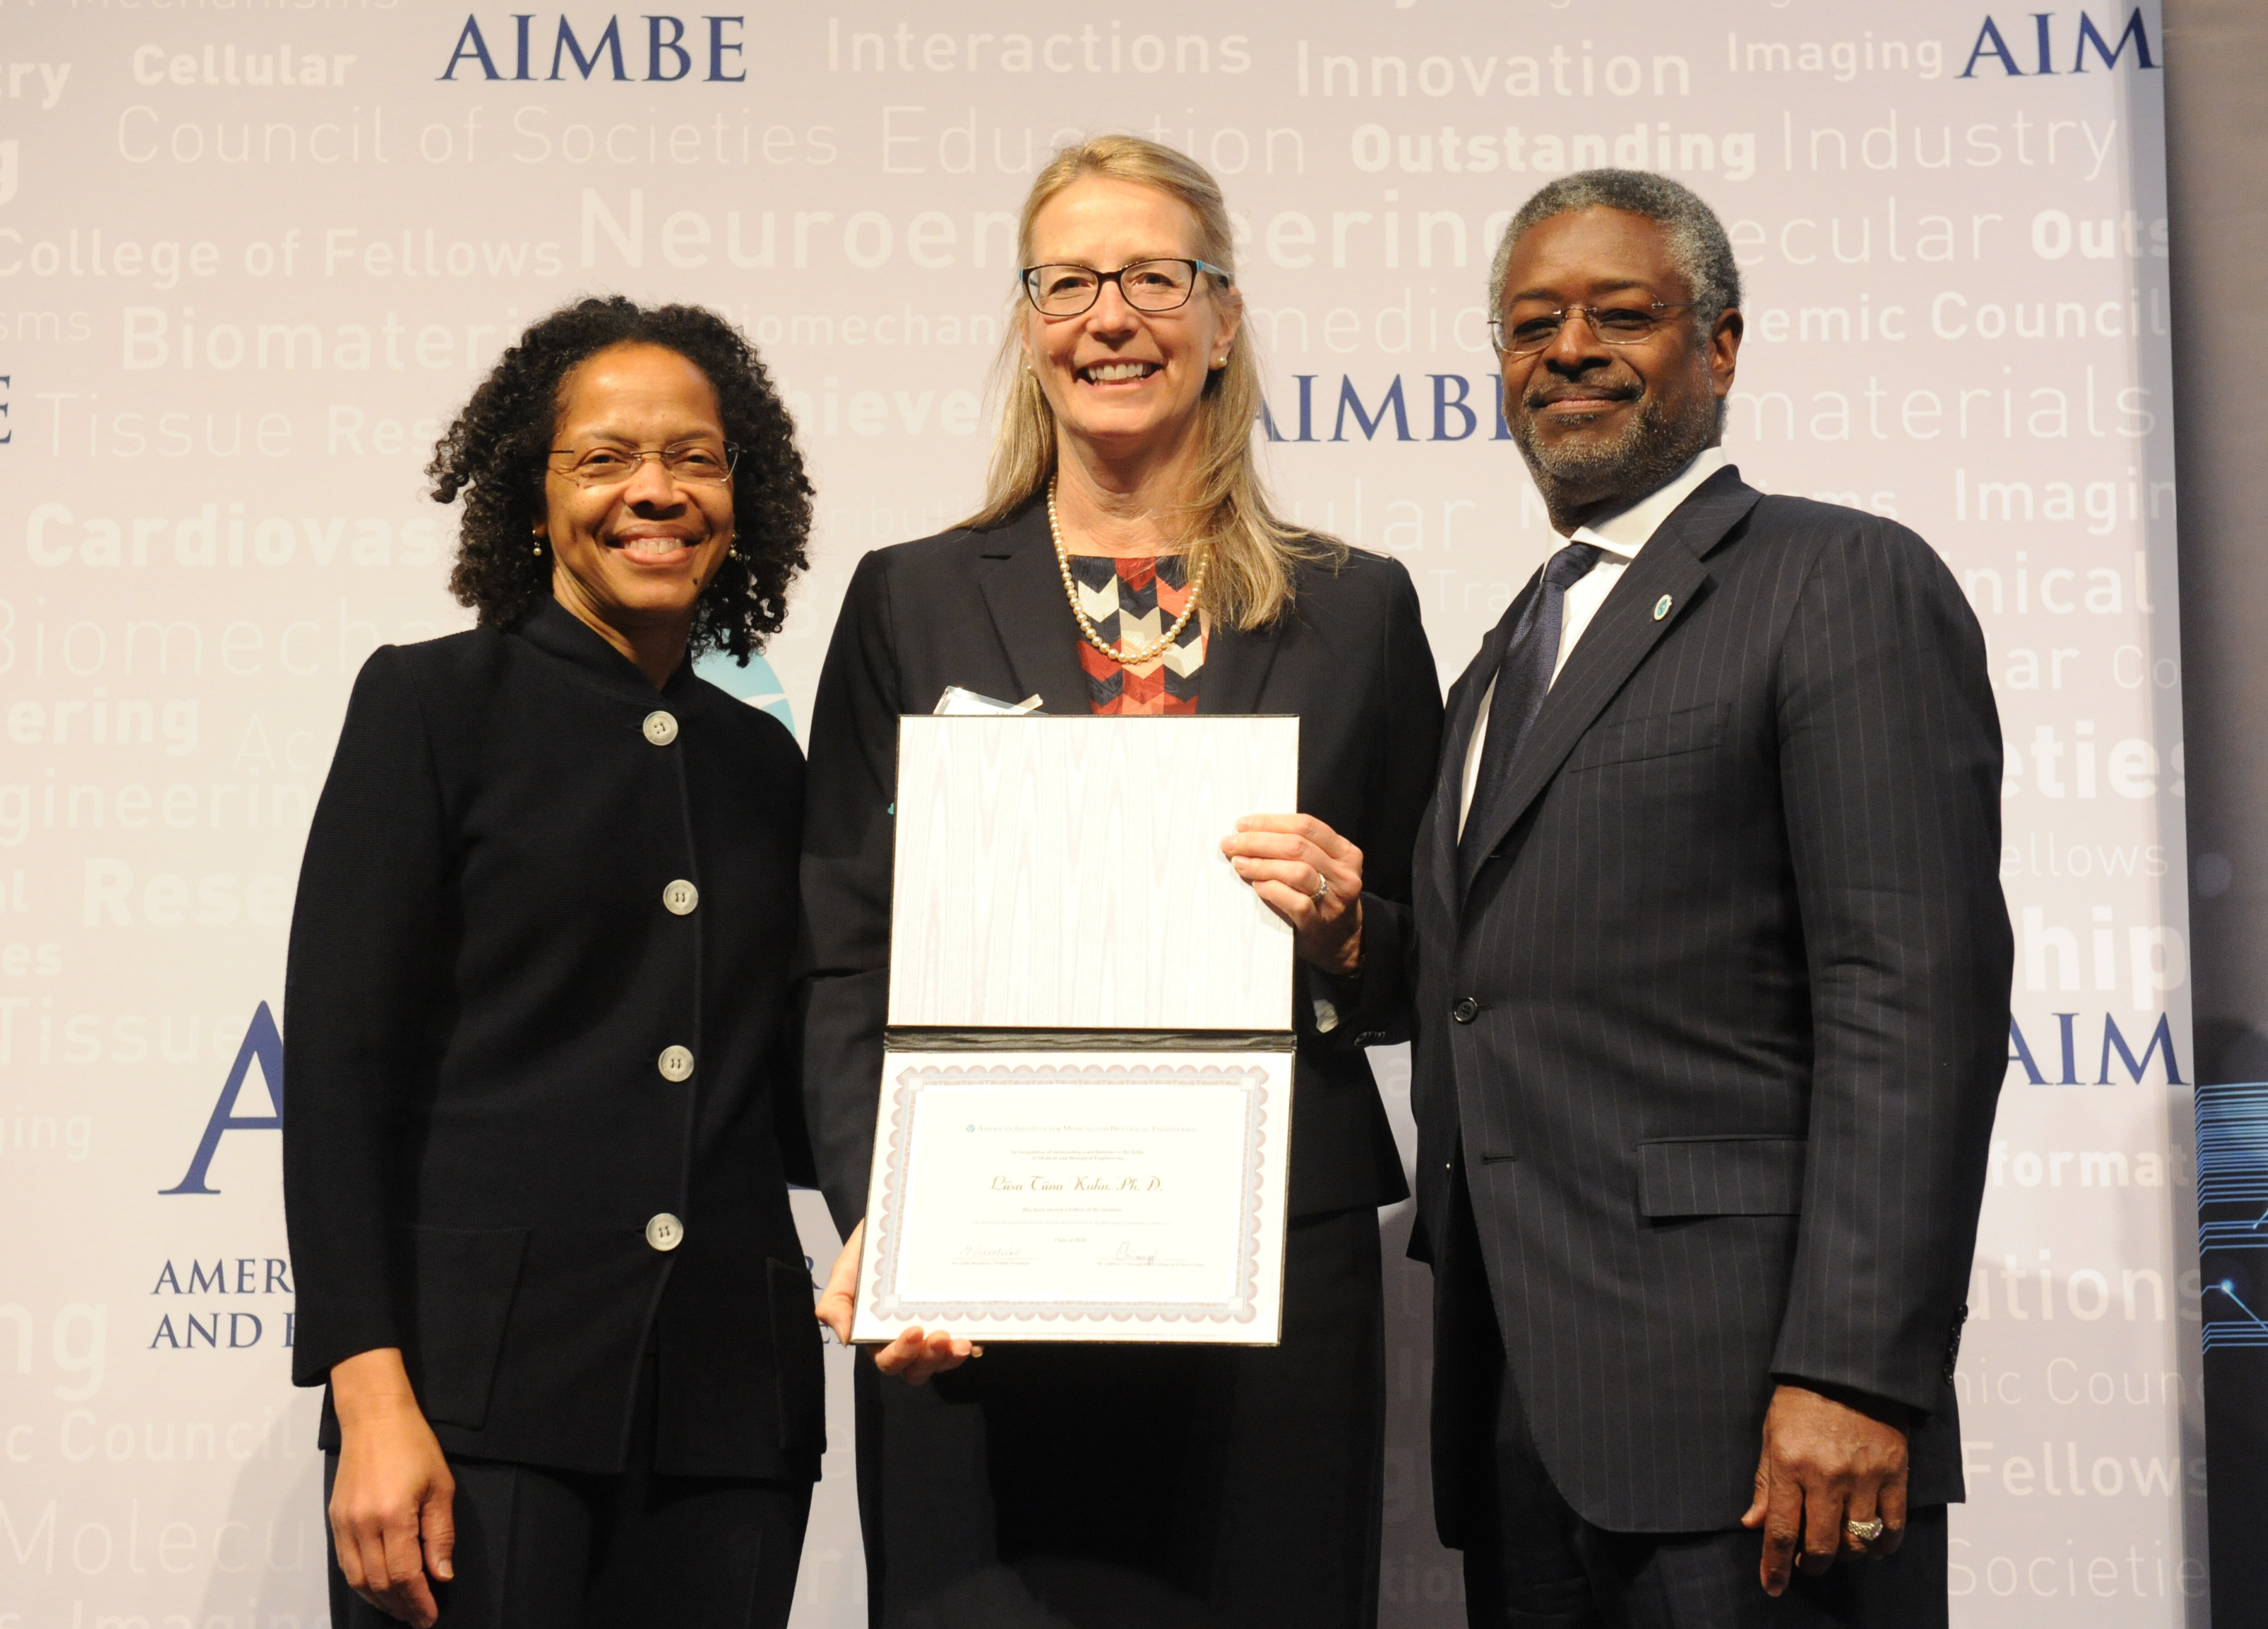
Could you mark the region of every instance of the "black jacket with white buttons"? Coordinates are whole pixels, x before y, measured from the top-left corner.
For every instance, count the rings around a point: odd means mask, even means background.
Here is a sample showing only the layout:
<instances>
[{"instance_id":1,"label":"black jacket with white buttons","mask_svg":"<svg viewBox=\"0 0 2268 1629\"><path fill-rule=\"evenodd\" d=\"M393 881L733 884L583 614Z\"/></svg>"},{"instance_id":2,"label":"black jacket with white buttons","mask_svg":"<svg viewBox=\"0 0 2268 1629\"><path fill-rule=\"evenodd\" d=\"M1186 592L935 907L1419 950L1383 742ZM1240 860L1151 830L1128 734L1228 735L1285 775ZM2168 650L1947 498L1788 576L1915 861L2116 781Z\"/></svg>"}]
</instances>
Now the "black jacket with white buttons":
<instances>
[{"instance_id":1,"label":"black jacket with white buttons","mask_svg":"<svg viewBox=\"0 0 2268 1629\"><path fill-rule=\"evenodd\" d=\"M810 1178L792 1006L803 760L784 727L681 668L660 692L595 632L549 601L523 626L379 650L360 674L309 838L293 919L286 990L284 1175L290 1236L298 1281L293 1378L313 1386L347 1356L396 1345L446 1451L599 1473L619 1470L641 1355L652 1342L660 1367L657 1470L680 1474L811 1478L824 1443L820 1342L785 1183Z\"/></svg>"}]
</instances>

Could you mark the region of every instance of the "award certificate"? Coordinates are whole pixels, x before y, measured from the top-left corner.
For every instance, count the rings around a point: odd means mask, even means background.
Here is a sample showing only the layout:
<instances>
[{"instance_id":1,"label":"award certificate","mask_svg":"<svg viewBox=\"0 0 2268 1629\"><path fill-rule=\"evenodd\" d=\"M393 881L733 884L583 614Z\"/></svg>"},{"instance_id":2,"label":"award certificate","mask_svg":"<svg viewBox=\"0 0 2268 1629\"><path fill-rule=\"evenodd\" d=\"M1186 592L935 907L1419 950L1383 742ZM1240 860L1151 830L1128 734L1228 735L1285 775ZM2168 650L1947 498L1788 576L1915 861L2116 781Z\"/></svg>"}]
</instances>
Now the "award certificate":
<instances>
[{"instance_id":1,"label":"award certificate","mask_svg":"<svg viewBox=\"0 0 2268 1629\"><path fill-rule=\"evenodd\" d=\"M909 1323L983 1339L1275 1344L1278 1338L1292 1053L1283 1050L892 1051L884 1079L854 1340L887 1342Z\"/></svg>"},{"instance_id":2,"label":"award certificate","mask_svg":"<svg viewBox=\"0 0 2268 1629\"><path fill-rule=\"evenodd\" d=\"M901 719L887 1023L853 1339L887 1342L910 1324L978 1339L1276 1344L1280 1307L1294 1038L1293 936L1219 853L1239 816L1297 807L1299 719L1288 717L1046 717L970 703L974 712Z\"/></svg>"}]
</instances>

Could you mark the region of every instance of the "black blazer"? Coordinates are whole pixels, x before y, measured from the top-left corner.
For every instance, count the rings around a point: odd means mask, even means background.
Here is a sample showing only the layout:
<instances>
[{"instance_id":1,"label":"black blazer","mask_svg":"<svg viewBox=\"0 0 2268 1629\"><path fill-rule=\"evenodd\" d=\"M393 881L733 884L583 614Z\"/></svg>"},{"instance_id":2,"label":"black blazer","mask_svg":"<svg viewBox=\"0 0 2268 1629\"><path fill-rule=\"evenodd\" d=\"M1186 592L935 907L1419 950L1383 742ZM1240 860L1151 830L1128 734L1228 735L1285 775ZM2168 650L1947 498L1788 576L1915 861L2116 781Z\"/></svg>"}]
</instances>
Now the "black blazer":
<instances>
[{"instance_id":1,"label":"black blazer","mask_svg":"<svg viewBox=\"0 0 2268 1629\"><path fill-rule=\"evenodd\" d=\"M811 727L803 885L815 962L806 1023L806 1087L823 1190L845 1233L865 1211L881 1072L892 879L897 719L931 711L948 684L1010 701L1039 693L1049 713L1086 716L1092 709L1042 502L1035 502L997 531L957 530L867 554L855 571L822 669ZM1331 1035L1317 1033L1310 1001L1300 1000L1290 1205L1293 1216L1392 1202L1408 1194L1395 1147L1363 1048L1402 1034L1410 957L1410 852L1431 783L1440 723L1440 683L1407 571L1391 559L1355 551L1342 568L1301 567L1292 609L1261 631L1210 630L1198 707L1203 714L1297 713L1302 717L1299 806L1352 841L1365 854L1364 976Z\"/></svg>"},{"instance_id":2,"label":"black blazer","mask_svg":"<svg viewBox=\"0 0 2268 1629\"><path fill-rule=\"evenodd\" d=\"M1457 1466L1476 1412L1464 1336L1492 1310L1544 1463L1582 1516L1613 1531L1726 1529L1748 1505L1774 1377L1849 1388L1914 1411L1912 1500L1926 1505L1962 1493L1951 1372L2007 1043L2012 940L1998 877L2001 741L1979 627L1948 570L1912 532L1863 512L1754 491L1729 468L1705 481L1662 525L1613 589L1542 706L1469 892L1457 886L1458 783L1479 699L1525 601L1514 603L1450 696L1446 750L1417 860L1421 968L1413 1093L1420 1131L1419 1204L1445 1320L1435 1396L1436 1497L1445 1538L1462 1537ZM1459 1172L1469 1188L1471 1228L1458 1245Z\"/></svg>"},{"instance_id":3,"label":"black blazer","mask_svg":"<svg viewBox=\"0 0 2268 1629\"><path fill-rule=\"evenodd\" d=\"M681 668L660 692L595 632L549 601L517 632L482 630L374 653L360 674L309 838L291 930L286 991L284 1184L298 1281L294 1380L320 1385L335 1362L370 1348L401 1346L424 1413L449 1452L586 1471L619 1471L641 1353L654 1342L659 1366L659 1470L680 1473L811 1478L824 1444L821 1350L785 1182L808 1168L792 1021L802 761L783 726ZM666 1213L683 1225L674 1250L648 1243L649 1220ZM692 1052L691 1076L673 1082L658 1065L673 1045ZM681 880L698 889L688 910L665 905L665 888Z\"/></svg>"}]
</instances>

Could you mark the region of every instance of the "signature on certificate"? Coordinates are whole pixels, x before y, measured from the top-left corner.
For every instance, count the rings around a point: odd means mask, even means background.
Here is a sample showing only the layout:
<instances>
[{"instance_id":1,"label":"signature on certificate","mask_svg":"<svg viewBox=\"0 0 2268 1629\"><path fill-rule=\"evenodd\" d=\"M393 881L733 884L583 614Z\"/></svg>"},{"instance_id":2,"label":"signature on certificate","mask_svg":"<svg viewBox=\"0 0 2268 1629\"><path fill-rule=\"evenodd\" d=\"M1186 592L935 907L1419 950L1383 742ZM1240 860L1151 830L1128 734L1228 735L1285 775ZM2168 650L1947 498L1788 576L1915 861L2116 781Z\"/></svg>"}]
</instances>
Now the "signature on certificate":
<instances>
[{"instance_id":1,"label":"signature on certificate","mask_svg":"<svg viewBox=\"0 0 2268 1629\"><path fill-rule=\"evenodd\" d=\"M1122 1240L1112 1255L1104 1258L1100 1265L1150 1268L1182 1268L1199 1264L1187 1257L1164 1255L1153 1249L1138 1249L1130 1240Z\"/></svg>"}]
</instances>

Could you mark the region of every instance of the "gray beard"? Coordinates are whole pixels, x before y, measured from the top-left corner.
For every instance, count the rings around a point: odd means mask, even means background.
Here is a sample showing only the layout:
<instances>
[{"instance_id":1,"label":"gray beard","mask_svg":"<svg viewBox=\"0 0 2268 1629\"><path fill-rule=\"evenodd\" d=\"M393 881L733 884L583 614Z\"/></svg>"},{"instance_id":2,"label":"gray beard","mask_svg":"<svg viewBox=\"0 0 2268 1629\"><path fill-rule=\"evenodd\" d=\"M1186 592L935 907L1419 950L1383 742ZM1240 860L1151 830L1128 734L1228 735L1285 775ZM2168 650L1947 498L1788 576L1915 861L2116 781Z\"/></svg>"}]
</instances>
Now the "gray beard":
<instances>
[{"instance_id":1,"label":"gray beard","mask_svg":"<svg viewBox=\"0 0 2268 1629\"><path fill-rule=\"evenodd\" d=\"M1624 431L1610 441L1543 446L1527 416L1509 426L1556 527L1575 512L1604 503L1632 504L1667 483L1712 440L1719 418L1714 398L1705 398L1705 407L1682 422L1665 419L1658 397L1644 396Z\"/></svg>"}]
</instances>

